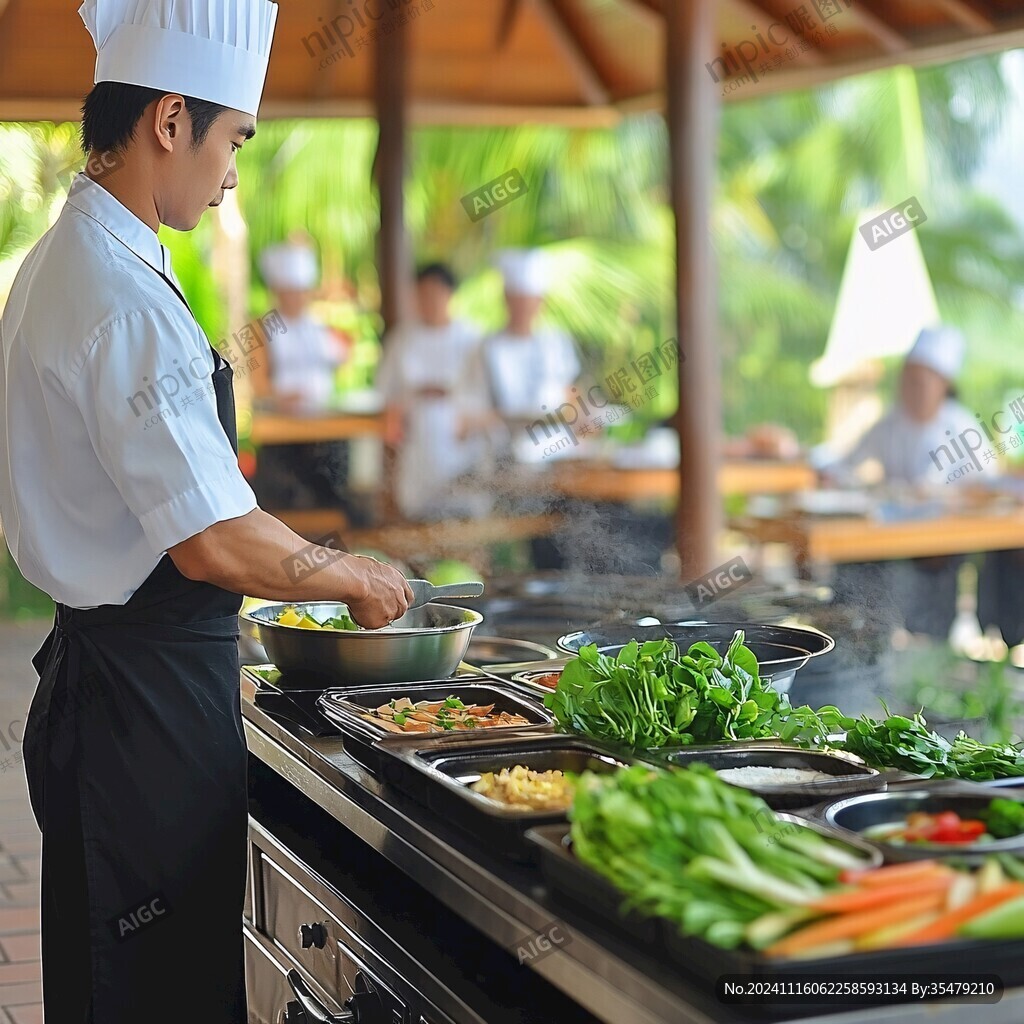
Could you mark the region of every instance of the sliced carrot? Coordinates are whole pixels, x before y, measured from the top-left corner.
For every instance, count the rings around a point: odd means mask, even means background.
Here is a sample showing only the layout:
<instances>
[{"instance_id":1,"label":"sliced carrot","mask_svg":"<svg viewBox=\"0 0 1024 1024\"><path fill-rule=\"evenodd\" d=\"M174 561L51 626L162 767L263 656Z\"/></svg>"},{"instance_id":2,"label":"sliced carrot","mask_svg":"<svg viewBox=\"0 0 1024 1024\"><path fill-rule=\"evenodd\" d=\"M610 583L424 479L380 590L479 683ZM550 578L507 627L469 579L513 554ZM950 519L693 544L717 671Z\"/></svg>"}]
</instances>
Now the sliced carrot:
<instances>
[{"instance_id":1,"label":"sliced carrot","mask_svg":"<svg viewBox=\"0 0 1024 1024\"><path fill-rule=\"evenodd\" d=\"M945 895L942 891L860 912L839 915L808 925L764 950L765 955L783 957L792 956L810 948L845 939L855 939L861 935L907 918L942 907Z\"/></svg>"},{"instance_id":2,"label":"sliced carrot","mask_svg":"<svg viewBox=\"0 0 1024 1024\"><path fill-rule=\"evenodd\" d=\"M933 911L926 914L913 917L897 924L887 926L860 936L856 941L855 946L858 951L881 949L891 947L896 939L906 933L920 929L937 920L943 911Z\"/></svg>"},{"instance_id":3,"label":"sliced carrot","mask_svg":"<svg viewBox=\"0 0 1024 1024\"><path fill-rule=\"evenodd\" d=\"M976 897L964 905L940 915L934 922L914 931L903 934L893 942L893 946L903 946L924 944L946 940L954 937L959 926L976 917L1013 898L1024 895L1024 884L1015 882L1006 884Z\"/></svg>"},{"instance_id":4,"label":"sliced carrot","mask_svg":"<svg viewBox=\"0 0 1024 1024\"><path fill-rule=\"evenodd\" d=\"M847 870L841 873L840 879L843 883L869 887L894 885L921 876L927 877L939 873L947 873L951 870L934 860L921 860L877 868Z\"/></svg>"},{"instance_id":5,"label":"sliced carrot","mask_svg":"<svg viewBox=\"0 0 1024 1024\"><path fill-rule=\"evenodd\" d=\"M943 874L913 880L895 887L869 887L852 889L827 895L808 904L811 909L824 913L849 913L937 892L947 893L955 877L951 871Z\"/></svg>"}]
</instances>

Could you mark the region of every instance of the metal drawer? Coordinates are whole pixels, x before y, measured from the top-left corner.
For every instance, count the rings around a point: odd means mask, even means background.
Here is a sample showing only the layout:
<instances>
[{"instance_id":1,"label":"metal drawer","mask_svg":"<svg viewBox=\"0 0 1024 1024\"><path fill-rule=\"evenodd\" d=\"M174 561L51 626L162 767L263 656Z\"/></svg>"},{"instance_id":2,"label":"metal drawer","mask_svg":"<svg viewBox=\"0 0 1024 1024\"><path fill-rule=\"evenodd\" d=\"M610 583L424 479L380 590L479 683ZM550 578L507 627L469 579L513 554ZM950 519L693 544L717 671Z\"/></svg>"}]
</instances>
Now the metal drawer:
<instances>
[{"instance_id":1,"label":"metal drawer","mask_svg":"<svg viewBox=\"0 0 1024 1024\"><path fill-rule=\"evenodd\" d=\"M260 851L257 863L262 893L262 911L258 924L259 930L281 947L326 991L342 1003L351 995L341 969L343 958L339 953L339 944L346 934L341 924L293 878Z\"/></svg>"},{"instance_id":2,"label":"metal drawer","mask_svg":"<svg viewBox=\"0 0 1024 1024\"><path fill-rule=\"evenodd\" d=\"M247 1024L280 1024L286 1007L296 998L287 978L287 971L293 966L279 955L275 956L246 926L243 930L244 937L246 984L248 1009ZM317 996L331 1013L340 1014L343 1008L321 992Z\"/></svg>"}]
</instances>

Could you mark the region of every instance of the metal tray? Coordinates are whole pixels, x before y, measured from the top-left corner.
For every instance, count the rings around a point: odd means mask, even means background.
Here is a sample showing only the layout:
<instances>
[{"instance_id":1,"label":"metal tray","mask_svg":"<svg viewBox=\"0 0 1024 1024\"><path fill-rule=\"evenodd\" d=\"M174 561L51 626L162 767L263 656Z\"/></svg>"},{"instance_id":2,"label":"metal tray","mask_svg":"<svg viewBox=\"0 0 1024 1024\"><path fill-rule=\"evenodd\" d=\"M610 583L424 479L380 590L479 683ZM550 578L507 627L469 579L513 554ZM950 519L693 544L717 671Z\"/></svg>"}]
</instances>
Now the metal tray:
<instances>
[{"instance_id":1,"label":"metal tray","mask_svg":"<svg viewBox=\"0 0 1024 1024\"><path fill-rule=\"evenodd\" d=\"M877 977L917 974L954 977L966 973L997 975L1007 989L1024 981L1024 940L989 942L965 940L937 945L874 951L816 960L772 960L752 951L721 949L696 938L684 936L667 920L620 914L624 897L607 880L577 860L572 851L568 824L553 824L529 830L526 839L538 847L542 872L551 893L614 934L625 932L647 947L644 951L668 971L677 971L712 990L720 976L735 974L771 980L799 975L820 975L823 979L854 975ZM768 1019L836 1013L840 1008L835 1005L763 1003L743 1006L743 1013ZM780 819L792 824L816 825L795 815L779 814ZM816 830L847 842L848 838L820 825ZM880 862L878 851L872 851L874 863ZM853 1000L842 1009L854 1009ZM856 842L858 850L869 845Z\"/></svg>"},{"instance_id":2,"label":"metal tray","mask_svg":"<svg viewBox=\"0 0 1024 1024\"><path fill-rule=\"evenodd\" d=\"M346 751L372 771L380 775L390 748L398 750L410 744L422 744L425 738L437 743L486 741L494 739L495 729L482 729L477 733L462 730L450 733L413 733L402 735L391 732L360 716L366 709L377 707L394 698L406 697L414 702L443 700L449 696L457 696L466 703L494 703L496 710L521 714L531 725L501 728L498 733L532 734L551 731L552 716L538 701L503 684L483 678L471 681L458 680L398 684L325 691L317 701L318 708L343 734Z\"/></svg>"},{"instance_id":3,"label":"metal tray","mask_svg":"<svg viewBox=\"0 0 1024 1024\"><path fill-rule=\"evenodd\" d=\"M646 752L649 759L655 757L673 766L684 767L694 763L703 763L716 770L754 765L784 768L806 768L819 770L835 776L835 781L826 780L786 786L740 787L757 794L776 810L792 809L816 804L825 798L886 789L886 780L880 773L852 755L836 752L815 751L773 742L755 741L748 743L728 743L700 746L669 748Z\"/></svg>"},{"instance_id":4,"label":"metal tray","mask_svg":"<svg viewBox=\"0 0 1024 1024\"><path fill-rule=\"evenodd\" d=\"M902 845L861 836L862 829L900 819L915 811L930 813L951 810L965 818L975 818L996 798L1024 802L1024 794L1014 791L993 792L991 788L967 783L941 780L895 791L853 796L816 807L812 811L812 820L818 820L846 835L856 835L880 850L887 861L902 862L924 859L951 858L969 863L979 863L988 855L996 853L1024 854L1024 835L982 843L952 844L915 843Z\"/></svg>"},{"instance_id":5,"label":"metal tray","mask_svg":"<svg viewBox=\"0 0 1024 1024\"><path fill-rule=\"evenodd\" d=\"M555 770L578 773L585 771L609 772L634 761L586 740L560 735L517 737L495 737L494 742L448 743L413 747L407 744L393 751L404 770L399 776L408 783L402 789L422 797L429 808L509 859L526 862L536 859L536 847L525 842L524 833L530 828L567 819L567 810L538 811L512 807L472 791L469 786L485 772L495 772L518 765L538 771Z\"/></svg>"},{"instance_id":6,"label":"metal tray","mask_svg":"<svg viewBox=\"0 0 1024 1024\"><path fill-rule=\"evenodd\" d=\"M535 694L547 695L555 692L554 688L535 682L537 676L561 675L561 668L545 670L516 671L511 677L511 682L520 686Z\"/></svg>"}]
</instances>

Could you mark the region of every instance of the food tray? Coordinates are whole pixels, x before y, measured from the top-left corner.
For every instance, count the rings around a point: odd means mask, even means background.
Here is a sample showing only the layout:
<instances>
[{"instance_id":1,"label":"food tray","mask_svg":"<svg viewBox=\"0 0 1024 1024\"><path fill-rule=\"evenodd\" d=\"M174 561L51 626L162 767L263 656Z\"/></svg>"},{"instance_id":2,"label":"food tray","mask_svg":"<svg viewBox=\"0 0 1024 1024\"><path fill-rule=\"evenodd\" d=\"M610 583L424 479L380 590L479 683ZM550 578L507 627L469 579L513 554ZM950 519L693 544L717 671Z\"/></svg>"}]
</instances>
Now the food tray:
<instances>
[{"instance_id":1,"label":"food tray","mask_svg":"<svg viewBox=\"0 0 1024 1024\"><path fill-rule=\"evenodd\" d=\"M534 681L540 676L561 676L562 668L545 670L518 671L511 676L511 682L531 692L544 696L555 692L554 688Z\"/></svg>"},{"instance_id":2,"label":"food tray","mask_svg":"<svg viewBox=\"0 0 1024 1024\"><path fill-rule=\"evenodd\" d=\"M886 789L886 780L880 773L852 755L834 752L815 751L773 742L756 741L752 743L728 743L700 746L665 748L647 753L647 757L656 757L673 766L684 767L696 763L703 763L716 770L754 765L784 768L805 768L823 771L835 776L835 781L826 780L786 786L740 787L756 794L777 810L794 809L819 803L823 799Z\"/></svg>"},{"instance_id":3,"label":"food tray","mask_svg":"<svg viewBox=\"0 0 1024 1024\"><path fill-rule=\"evenodd\" d=\"M438 743L457 742L475 742L493 740L495 733L531 734L551 731L552 716L538 701L503 684L485 678L473 681L451 680L363 687L324 691L317 702L318 709L342 732L346 751L376 774L381 774L390 747L398 750L410 744L422 744L426 738ZM405 697L414 702L443 700L454 695L466 703L494 704L497 712L505 711L522 715L531 723L527 726L482 729L477 732L460 730L449 733L413 733L402 735L391 732L360 716L366 709L375 708L393 699Z\"/></svg>"},{"instance_id":4,"label":"food tray","mask_svg":"<svg viewBox=\"0 0 1024 1024\"><path fill-rule=\"evenodd\" d=\"M527 833L527 840L538 846L542 873L552 892L614 933L627 932L645 945L644 952L666 970L680 972L713 993L720 976L737 974L766 980L804 975L820 975L822 979L859 975L869 977L924 975L956 977L966 974L996 975L1007 989L1024 982L1024 940L985 942L965 940L938 945L883 950L812 960L773 960L751 951L718 948L697 938L683 936L671 922L632 914L624 919L619 912L624 898L607 880L578 861L572 852L568 824L538 827ZM762 1003L742 1006L742 1012L752 1017L783 1019L834 1013L857 1006L853 1000L842 1007L813 1004ZM795 815L779 814L779 818L792 824L815 825ZM823 827L815 829L847 842L849 837ZM850 843L859 849L868 844Z\"/></svg>"},{"instance_id":5,"label":"food tray","mask_svg":"<svg viewBox=\"0 0 1024 1024\"><path fill-rule=\"evenodd\" d=\"M945 810L954 811L963 818L977 818L995 798L1024 802L1024 795L1018 791L995 791L987 787L941 780L895 791L854 796L814 808L811 813L811 819L821 821L845 835L860 835L861 829L898 820L915 811L935 814ZM899 844L866 837L860 838L881 850L887 861L898 862L937 858L950 858L969 863L980 863L988 855L998 853L1024 854L1024 834L1019 836L979 843L950 845L930 843Z\"/></svg>"},{"instance_id":6,"label":"food tray","mask_svg":"<svg viewBox=\"0 0 1024 1024\"><path fill-rule=\"evenodd\" d=\"M405 791L423 799L430 809L469 833L495 852L517 861L530 861L536 858L536 846L525 842L524 833L529 828L566 820L567 811L536 811L508 806L472 791L469 786L485 772L496 772L519 764L537 771L556 770L577 773L585 771L608 772L633 761L589 741L560 735L524 737L520 734L514 737L496 737L494 742L448 743L412 746L407 744L391 749L400 765L397 784ZM393 777L390 766L385 775L390 781Z\"/></svg>"}]
</instances>

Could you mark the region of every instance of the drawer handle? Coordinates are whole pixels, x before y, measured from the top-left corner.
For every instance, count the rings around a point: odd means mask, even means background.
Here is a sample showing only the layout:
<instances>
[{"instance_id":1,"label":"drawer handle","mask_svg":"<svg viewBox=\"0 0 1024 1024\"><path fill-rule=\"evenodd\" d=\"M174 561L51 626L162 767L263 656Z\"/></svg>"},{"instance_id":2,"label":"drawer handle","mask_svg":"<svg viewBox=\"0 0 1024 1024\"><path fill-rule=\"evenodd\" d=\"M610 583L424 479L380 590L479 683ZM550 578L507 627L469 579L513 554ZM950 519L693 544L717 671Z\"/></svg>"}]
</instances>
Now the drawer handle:
<instances>
[{"instance_id":1,"label":"drawer handle","mask_svg":"<svg viewBox=\"0 0 1024 1024\"><path fill-rule=\"evenodd\" d=\"M288 1003L284 1013L283 1024L359 1024L360 1018L358 1011L346 1011L341 1014L332 1014L320 1003L309 989L297 970L288 970L287 979L298 1001Z\"/></svg>"},{"instance_id":2,"label":"drawer handle","mask_svg":"<svg viewBox=\"0 0 1024 1024\"><path fill-rule=\"evenodd\" d=\"M311 947L322 949L325 947L328 937L326 926L322 923L313 923L311 924L300 924L298 938L302 948L307 949Z\"/></svg>"}]
</instances>

